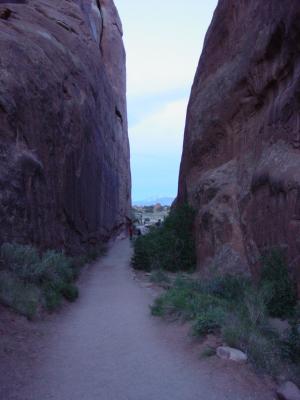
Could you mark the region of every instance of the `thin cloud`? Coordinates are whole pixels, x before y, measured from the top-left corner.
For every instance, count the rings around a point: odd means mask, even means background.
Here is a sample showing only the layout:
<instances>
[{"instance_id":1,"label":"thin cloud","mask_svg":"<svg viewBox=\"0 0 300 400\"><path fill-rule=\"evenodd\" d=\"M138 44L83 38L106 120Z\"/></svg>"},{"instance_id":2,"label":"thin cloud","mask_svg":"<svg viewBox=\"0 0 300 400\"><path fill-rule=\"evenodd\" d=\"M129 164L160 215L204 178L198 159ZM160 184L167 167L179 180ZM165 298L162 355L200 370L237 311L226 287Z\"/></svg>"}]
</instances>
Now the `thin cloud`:
<instances>
[{"instance_id":1,"label":"thin cloud","mask_svg":"<svg viewBox=\"0 0 300 400\"><path fill-rule=\"evenodd\" d=\"M185 2L181 0L115 0L123 23L124 39L127 56L127 83L130 139L131 147L131 161L133 181L133 199L146 198L158 194L162 197L176 194L179 167L181 154L187 102L206 32L218 0L208 0L204 2L197 0L189 0Z\"/></svg>"}]
</instances>

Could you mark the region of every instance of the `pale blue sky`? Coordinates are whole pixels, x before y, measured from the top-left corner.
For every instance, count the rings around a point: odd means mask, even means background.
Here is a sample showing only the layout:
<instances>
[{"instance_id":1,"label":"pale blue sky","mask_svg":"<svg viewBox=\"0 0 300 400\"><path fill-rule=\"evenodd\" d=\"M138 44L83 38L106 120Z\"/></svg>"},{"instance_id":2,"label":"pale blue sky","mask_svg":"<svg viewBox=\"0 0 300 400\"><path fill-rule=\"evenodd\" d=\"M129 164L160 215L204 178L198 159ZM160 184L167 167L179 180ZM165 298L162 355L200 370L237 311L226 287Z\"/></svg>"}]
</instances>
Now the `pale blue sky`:
<instances>
[{"instance_id":1,"label":"pale blue sky","mask_svg":"<svg viewBox=\"0 0 300 400\"><path fill-rule=\"evenodd\" d=\"M131 161L133 184L132 200L141 200L151 197L176 196L177 190L178 174L181 155L186 109L191 87L205 36L218 0L114 0L123 23L124 37L127 56L127 80L129 131L131 150Z\"/></svg>"}]
</instances>

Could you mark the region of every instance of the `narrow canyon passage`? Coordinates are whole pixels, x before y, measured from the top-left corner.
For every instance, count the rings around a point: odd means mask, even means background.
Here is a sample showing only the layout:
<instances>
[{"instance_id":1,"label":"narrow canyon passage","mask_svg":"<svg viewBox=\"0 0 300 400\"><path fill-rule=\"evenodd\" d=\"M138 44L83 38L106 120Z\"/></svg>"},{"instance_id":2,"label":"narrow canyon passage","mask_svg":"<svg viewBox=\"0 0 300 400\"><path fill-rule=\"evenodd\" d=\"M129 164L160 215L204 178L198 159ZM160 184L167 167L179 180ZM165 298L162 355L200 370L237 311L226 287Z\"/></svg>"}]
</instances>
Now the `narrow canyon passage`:
<instances>
[{"instance_id":1,"label":"narrow canyon passage","mask_svg":"<svg viewBox=\"0 0 300 400\"><path fill-rule=\"evenodd\" d=\"M145 288L141 281L135 279L129 265L131 250L128 240L121 240L111 246L107 256L84 273L80 284L81 295L77 303L65 308L59 313L43 322L46 334L43 340L43 345L33 365L29 359L27 371L17 371L26 375L26 386L17 387L5 393L5 400L165 400L243 400L251 399L264 400L273 399L272 394L251 374L245 374L244 368L215 359L199 360L199 354L195 355L191 349L190 340L178 330L182 329L176 324L168 324L151 316L148 307L153 300L152 289Z\"/></svg>"}]
</instances>

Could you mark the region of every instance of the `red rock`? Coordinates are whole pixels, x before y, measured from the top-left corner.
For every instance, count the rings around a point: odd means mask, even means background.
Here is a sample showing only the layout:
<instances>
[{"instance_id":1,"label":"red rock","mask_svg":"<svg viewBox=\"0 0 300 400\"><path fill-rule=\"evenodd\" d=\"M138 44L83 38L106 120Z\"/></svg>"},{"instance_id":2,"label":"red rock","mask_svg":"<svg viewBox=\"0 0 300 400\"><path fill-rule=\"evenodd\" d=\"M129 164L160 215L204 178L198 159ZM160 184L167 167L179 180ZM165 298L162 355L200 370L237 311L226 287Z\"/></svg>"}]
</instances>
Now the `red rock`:
<instances>
[{"instance_id":1,"label":"red rock","mask_svg":"<svg viewBox=\"0 0 300 400\"><path fill-rule=\"evenodd\" d=\"M300 3L296 0L291 0L287 3L268 0L262 2L257 0L247 1L220 0L206 37L204 47L195 78L189 103L179 184L178 202L188 201L197 211L197 251L199 267L206 272L213 266L223 271L258 274L260 267L260 255L266 250L274 246L283 248L287 253L290 269L300 286L300 128L299 120L300 94L300 29L299 25Z\"/></svg>"},{"instance_id":2,"label":"red rock","mask_svg":"<svg viewBox=\"0 0 300 400\"><path fill-rule=\"evenodd\" d=\"M129 147L127 129L125 55L122 39L122 26L113 0L52 0L46 1L32 0L26 4L9 4L14 17L7 20L0 19L0 243L13 240L33 243L42 247L65 247L73 251L89 243L108 238L120 228L130 208L130 184Z\"/></svg>"}]
</instances>

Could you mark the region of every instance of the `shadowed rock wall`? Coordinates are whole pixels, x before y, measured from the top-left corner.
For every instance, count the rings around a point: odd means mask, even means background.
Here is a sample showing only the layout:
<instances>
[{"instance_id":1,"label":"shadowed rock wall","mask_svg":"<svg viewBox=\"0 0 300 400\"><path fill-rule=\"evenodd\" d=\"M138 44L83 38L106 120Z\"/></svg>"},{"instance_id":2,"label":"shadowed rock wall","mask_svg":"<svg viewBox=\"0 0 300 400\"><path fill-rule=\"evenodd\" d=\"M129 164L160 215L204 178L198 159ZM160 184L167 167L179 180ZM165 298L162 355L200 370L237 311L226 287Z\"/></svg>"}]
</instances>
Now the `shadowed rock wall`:
<instances>
[{"instance_id":1,"label":"shadowed rock wall","mask_svg":"<svg viewBox=\"0 0 300 400\"><path fill-rule=\"evenodd\" d=\"M279 1L269 0L262 1L254 0L220 0L207 35L194 82L188 109L179 184L178 202L190 202L197 210L196 232L197 236L197 250L199 266L205 273L214 267L223 270L258 275L260 266L259 259L261 254L272 246L281 247L287 254L290 269L300 285L300 59L300 4L298 0Z\"/></svg>"},{"instance_id":2,"label":"shadowed rock wall","mask_svg":"<svg viewBox=\"0 0 300 400\"><path fill-rule=\"evenodd\" d=\"M33 243L42 247L65 247L71 251L109 237L120 228L129 212L131 187L127 127L125 57L122 39L122 26L116 9L112 0L29 0L24 2L1 2L0 7L0 242L14 240Z\"/></svg>"}]
</instances>

